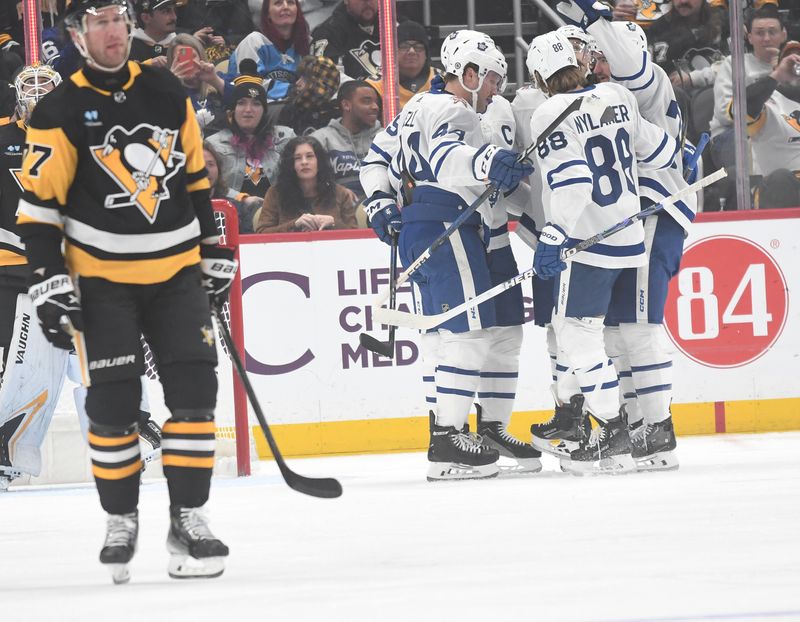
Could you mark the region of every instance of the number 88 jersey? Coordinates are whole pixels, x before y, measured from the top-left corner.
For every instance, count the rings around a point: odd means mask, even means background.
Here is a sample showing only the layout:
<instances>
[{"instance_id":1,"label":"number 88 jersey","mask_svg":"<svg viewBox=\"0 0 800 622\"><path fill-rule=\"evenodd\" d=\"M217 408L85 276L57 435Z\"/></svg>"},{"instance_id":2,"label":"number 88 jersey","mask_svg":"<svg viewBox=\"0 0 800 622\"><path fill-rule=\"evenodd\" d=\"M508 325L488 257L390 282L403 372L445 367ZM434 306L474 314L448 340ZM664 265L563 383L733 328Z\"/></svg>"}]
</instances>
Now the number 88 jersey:
<instances>
[{"instance_id":1,"label":"number 88 jersey","mask_svg":"<svg viewBox=\"0 0 800 622\"><path fill-rule=\"evenodd\" d=\"M545 214L548 221L561 227L567 234L571 246L639 212L638 175L639 169L662 169L671 166L678 148L677 141L662 130L641 117L635 98L623 87L610 82L567 93L554 95L540 106L531 120L531 134L536 137L577 97L584 96L583 105L565 120L539 147L536 154L537 166L542 179ZM609 268L637 267L646 264L643 226L636 223L575 256L575 261L594 266Z\"/></svg>"}]
</instances>

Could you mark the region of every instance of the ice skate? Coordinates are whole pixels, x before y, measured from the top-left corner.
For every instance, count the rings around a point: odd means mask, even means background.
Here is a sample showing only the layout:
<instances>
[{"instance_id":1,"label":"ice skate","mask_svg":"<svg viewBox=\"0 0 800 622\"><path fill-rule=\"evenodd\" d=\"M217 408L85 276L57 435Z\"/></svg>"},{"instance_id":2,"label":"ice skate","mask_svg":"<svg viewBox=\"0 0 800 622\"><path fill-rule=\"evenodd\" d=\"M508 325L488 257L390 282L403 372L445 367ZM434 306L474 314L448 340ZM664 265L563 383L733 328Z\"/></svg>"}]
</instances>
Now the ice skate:
<instances>
[{"instance_id":1,"label":"ice skate","mask_svg":"<svg viewBox=\"0 0 800 622\"><path fill-rule=\"evenodd\" d=\"M21 471L11 466L7 441L4 435L3 428L0 428L0 492L6 491L9 487L14 479L21 477L22 473Z\"/></svg>"},{"instance_id":2,"label":"ice skate","mask_svg":"<svg viewBox=\"0 0 800 622\"><path fill-rule=\"evenodd\" d=\"M161 443L162 435L160 426L152 420L149 413L145 411L140 411L139 434L140 439L143 443L142 452L142 465L143 471L147 464L161 458Z\"/></svg>"},{"instance_id":3,"label":"ice skate","mask_svg":"<svg viewBox=\"0 0 800 622\"><path fill-rule=\"evenodd\" d=\"M561 464L563 470L576 474L619 474L633 471L636 467L631 454L631 445L627 430L620 415L614 418L604 422L589 415L588 420L591 427L589 437L580 444L579 448L571 452L569 461L564 460Z\"/></svg>"},{"instance_id":4,"label":"ice skate","mask_svg":"<svg viewBox=\"0 0 800 622\"><path fill-rule=\"evenodd\" d=\"M499 470L497 463L499 456L499 451L481 443L481 438L468 432L468 428L460 431L452 426L439 426L435 424L434 414L430 412L430 424L431 438L428 453L428 459L430 464L427 476L428 481L487 478L497 476Z\"/></svg>"},{"instance_id":5,"label":"ice skate","mask_svg":"<svg viewBox=\"0 0 800 622\"><path fill-rule=\"evenodd\" d=\"M543 424L535 424L531 426L532 440L532 446L539 451L548 453L569 460L571 452L577 449L582 441L589 437L589 423L583 411L584 398L583 394L575 394L570 399L569 404L557 405L553 417Z\"/></svg>"},{"instance_id":6,"label":"ice skate","mask_svg":"<svg viewBox=\"0 0 800 622\"><path fill-rule=\"evenodd\" d=\"M110 571L115 584L127 583L130 578L129 563L136 550L138 534L138 510L131 513L118 515L109 513L107 520L107 529L106 538L99 557L101 563L107 566Z\"/></svg>"},{"instance_id":7,"label":"ice skate","mask_svg":"<svg viewBox=\"0 0 800 622\"><path fill-rule=\"evenodd\" d=\"M506 459L498 463L499 473L502 475L536 473L542 471L542 465L540 459L541 453L530 444L525 443L509 433L506 427L500 421L487 421L482 418L482 410L477 404L477 412L478 432L483 444L498 451L500 457Z\"/></svg>"},{"instance_id":8,"label":"ice skate","mask_svg":"<svg viewBox=\"0 0 800 622\"><path fill-rule=\"evenodd\" d=\"M676 440L672 420L670 416L666 420L653 424L646 424L641 421L636 425L630 427L629 432L632 448L631 453L638 471L662 471L675 470L679 468L679 462L675 451L676 447Z\"/></svg>"},{"instance_id":9,"label":"ice skate","mask_svg":"<svg viewBox=\"0 0 800 622\"><path fill-rule=\"evenodd\" d=\"M228 547L213 535L208 526L208 521L203 508L174 507L170 508L170 528L167 540L167 548L171 556L168 567L169 576L176 579L191 578L214 578L223 574L225 559L229 553Z\"/></svg>"}]
</instances>

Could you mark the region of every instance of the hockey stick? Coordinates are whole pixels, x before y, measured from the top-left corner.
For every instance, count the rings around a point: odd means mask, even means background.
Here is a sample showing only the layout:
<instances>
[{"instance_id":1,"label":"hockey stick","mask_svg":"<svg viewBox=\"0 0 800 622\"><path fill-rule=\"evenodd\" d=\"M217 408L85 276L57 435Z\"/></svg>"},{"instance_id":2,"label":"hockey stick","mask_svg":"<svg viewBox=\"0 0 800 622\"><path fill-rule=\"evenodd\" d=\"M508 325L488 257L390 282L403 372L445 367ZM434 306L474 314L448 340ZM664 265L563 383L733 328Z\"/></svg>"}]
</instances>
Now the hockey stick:
<instances>
[{"instance_id":1,"label":"hockey stick","mask_svg":"<svg viewBox=\"0 0 800 622\"><path fill-rule=\"evenodd\" d=\"M360 345L369 350L392 360L394 354L396 326L390 324L389 331L389 338L388 342L382 342L364 332L359 335ZM389 306L390 310L395 308L396 300L397 282L396 277L397 253L397 249L399 234L393 231L392 236L390 262Z\"/></svg>"},{"instance_id":2,"label":"hockey stick","mask_svg":"<svg viewBox=\"0 0 800 622\"><path fill-rule=\"evenodd\" d=\"M301 475L291 470L284 460L269 427L256 396L238 352L219 308L213 304L212 309L217 325L226 343L229 356L245 388L248 397L278 467L287 485L294 490L311 496L323 498L335 498L342 495L342 487L338 480L331 478L312 478Z\"/></svg>"},{"instance_id":3,"label":"hockey stick","mask_svg":"<svg viewBox=\"0 0 800 622\"><path fill-rule=\"evenodd\" d=\"M497 191L496 187L492 184L457 218L450 225L396 280L395 288L404 284L410 276L422 266L438 248L442 246L463 223L474 214L477 209ZM581 96L572 101L552 123L540 134L536 140L519 155L518 162L523 161L529 157L568 116L579 109L585 98ZM373 309L378 310L386 301L391 292L387 292L376 297L372 304Z\"/></svg>"},{"instance_id":4,"label":"hockey stick","mask_svg":"<svg viewBox=\"0 0 800 622\"><path fill-rule=\"evenodd\" d=\"M684 179L688 179L697 166L702 154L710 139L710 135L706 132L703 132L700 136L694 152L690 157L689 161L687 162L683 172Z\"/></svg>"},{"instance_id":5,"label":"hockey stick","mask_svg":"<svg viewBox=\"0 0 800 622\"><path fill-rule=\"evenodd\" d=\"M458 315L535 276L535 271L531 268L463 303L444 313L433 315L421 315L389 309L375 308L373 316L380 323L422 330L429 330ZM660 202L643 209L630 217L564 251L561 258L565 260L639 221L684 198L704 187L719 180L727 175L726 170L722 168Z\"/></svg>"}]
</instances>

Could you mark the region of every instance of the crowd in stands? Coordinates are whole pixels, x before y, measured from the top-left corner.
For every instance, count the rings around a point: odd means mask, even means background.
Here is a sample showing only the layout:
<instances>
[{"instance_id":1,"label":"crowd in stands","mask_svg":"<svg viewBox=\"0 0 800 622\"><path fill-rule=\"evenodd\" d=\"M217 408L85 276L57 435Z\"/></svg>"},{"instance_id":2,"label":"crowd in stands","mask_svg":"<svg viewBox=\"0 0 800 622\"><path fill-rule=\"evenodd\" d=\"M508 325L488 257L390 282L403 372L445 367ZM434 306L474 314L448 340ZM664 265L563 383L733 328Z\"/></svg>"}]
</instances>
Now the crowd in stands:
<instances>
[{"instance_id":1,"label":"crowd in stands","mask_svg":"<svg viewBox=\"0 0 800 622\"><path fill-rule=\"evenodd\" d=\"M130 58L169 70L182 81L204 134L207 163L216 198L228 198L239 210L241 232L304 231L356 227L357 204L365 198L358 179L360 164L381 124L382 92L378 0L340 0L327 19L310 29L299 0L131 0L137 14ZM734 169L729 12L726 0L617 0L613 9L614 19L635 21L645 28L652 57L669 75L682 109L687 138L695 143L703 132L710 132L712 140L704 155L706 171L722 166ZM800 46L786 45L793 35L800 37L800 20L776 0L748 0L745 14L747 109L756 208L800 204L800 85ZM438 71L427 30L421 24L405 19L397 27L399 94L401 107L417 92L427 90ZM24 56L22 26L12 2L4 2L0 11L0 118L14 108L13 90L7 87ZM82 59L58 22L69 0L43 1L43 58L65 77L79 68ZM735 204L730 184L713 192L704 209Z\"/></svg>"}]
</instances>

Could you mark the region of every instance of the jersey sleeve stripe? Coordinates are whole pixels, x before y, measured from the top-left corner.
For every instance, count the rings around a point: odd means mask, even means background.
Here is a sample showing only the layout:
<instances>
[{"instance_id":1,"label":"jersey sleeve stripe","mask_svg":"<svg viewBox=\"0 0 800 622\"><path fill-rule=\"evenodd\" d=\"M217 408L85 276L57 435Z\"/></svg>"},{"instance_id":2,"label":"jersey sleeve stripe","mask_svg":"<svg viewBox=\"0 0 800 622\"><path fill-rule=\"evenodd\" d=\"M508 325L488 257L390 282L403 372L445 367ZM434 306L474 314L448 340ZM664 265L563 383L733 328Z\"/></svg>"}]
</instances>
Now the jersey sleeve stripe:
<instances>
[{"instance_id":1,"label":"jersey sleeve stripe","mask_svg":"<svg viewBox=\"0 0 800 622\"><path fill-rule=\"evenodd\" d=\"M585 160L577 160L570 160L562 163L558 166L548 172L547 177L548 186L552 187L554 181L554 177L558 174L571 167L576 166L580 166L587 167Z\"/></svg>"},{"instance_id":2,"label":"jersey sleeve stripe","mask_svg":"<svg viewBox=\"0 0 800 622\"><path fill-rule=\"evenodd\" d=\"M629 76L617 76L612 74L612 79L617 82L627 81L631 81L636 79L643 75L648 65L647 60L647 52L642 51L642 64L640 70L636 73Z\"/></svg>"},{"instance_id":3,"label":"jersey sleeve stripe","mask_svg":"<svg viewBox=\"0 0 800 622\"><path fill-rule=\"evenodd\" d=\"M446 151L442 154L435 166L434 171L434 175L438 177L440 171L443 164L444 164L448 154L461 145L463 144L457 142L450 145Z\"/></svg>"},{"instance_id":4,"label":"jersey sleeve stripe","mask_svg":"<svg viewBox=\"0 0 800 622\"><path fill-rule=\"evenodd\" d=\"M18 225L32 223L53 225L63 230L63 218L59 211L51 207L43 207L29 202L21 197L19 204Z\"/></svg>"},{"instance_id":5,"label":"jersey sleeve stripe","mask_svg":"<svg viewBox=\"0 0 800 622\"><path fill-rule=\"evenodd\" d=\"M571 185L580 184L587 184L592 185L592 179L587 177L580 178L570 178L560 182L550 183L549 186L551 190Z\"/></svg>"},{"instance_id":6,"label":"jersey sleeve stripe","mask_svg":"<svg viewBox=\"0 0 800 622\"><path fill-rule=\"evenodd\" d=\"M648 88L654 82L655 78L655 72L652 72L649 80L644 84L640 86L629 86L628 89L632 92L644 90Z\"/></svg>"},{"instance_id":7,"label":"jersey sleeve stripe","mask_svg":"<svg viewBox=\"0 0 800 622\"><path fill-rule=\"evenodd\" d=\"M376 145L374 143L370 146L370 150L376 153L383 158L386 162L390 162L392 158L388 153Z\"/></svg>"},{"instance_id":8,"label":"jersey sleeve stripe","mask_svg":"<svg viewBox=\"0 0 800 622\"><path fill-rule=\"evenodd\" d=\"M174 247L186 242L198 239L200 235L199 221L195 218L185 226L167 232L124 234L107 232L71 218L66 219L65 233L69 238L79 243L110 253L123 254L160 252Z\"/></svg>"},{"instance_id":9,"label":"jersey sleeve stripe","mask_svg":"<svg viewBox=\"0 0 800 622\"><path fill-rule=\"evenodd\" d=\"M655 159L664 149L669 139L669 137L666 133L658 147L654 150L652 154L646 158L639 161L643 163L648 163Z\"/></svg>"},{"instance_id":10,"label":"jersey sleeve stripe","mask_svg":"<svg viewBox=\"0 0 800 622\"><path fill-rule=\"evenodd\" d=\"M193 192L203 190L210 190L210 183L207 177L203 177L203 178L193 182L187 183L187 192Z\"/></svg>"},{"instance_id":11,"label":"jersey sleeve stripe","mask_svg":"<svg viewBox=\"0 0 800 622\"><path fill-rule=\"evenodd\" d=\"M654 179L640 175L638 180L640 187L648 188L657 192L664 198L668 198L671 194L664 186ZM690 222L694 220L695 214L693 210L683 201L678 200L673 204Z\"/></svg>"}]
</instances>

